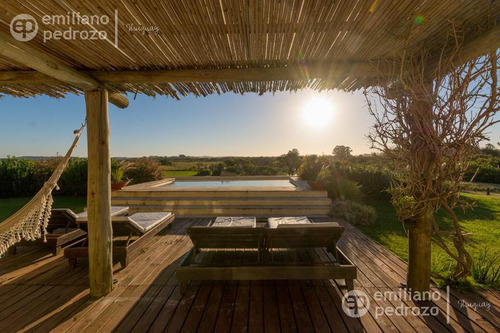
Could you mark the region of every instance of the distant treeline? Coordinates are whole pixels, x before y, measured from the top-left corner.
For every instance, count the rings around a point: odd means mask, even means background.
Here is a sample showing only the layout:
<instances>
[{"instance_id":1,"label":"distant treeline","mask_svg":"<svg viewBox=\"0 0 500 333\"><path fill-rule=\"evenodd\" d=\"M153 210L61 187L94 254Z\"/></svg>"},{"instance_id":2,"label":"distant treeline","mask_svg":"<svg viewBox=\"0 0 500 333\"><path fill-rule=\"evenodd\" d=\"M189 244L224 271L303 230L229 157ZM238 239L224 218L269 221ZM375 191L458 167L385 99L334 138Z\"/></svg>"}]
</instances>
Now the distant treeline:
<instances>
[{"instance_id":1,"label":"distant treeline","mask_svg":"<svg viewBox=\"0 0 500 333\"><path fill-rule=\"evenodd\" d=\"M237 175L297 175L307 181L325 183L333 197L338 196L338 192L346 192L341 196L351 196L355 198L360 192L364 195L387 195L384 190L389 186L391 168L382 156L374 155L351 156L351 148L344 146L336 146L330 155L301 155L297 149L292 149L286 154L274 157L194 157L183 155L167 157L117 158L112 159L113 173L124 164L119 161L129 162L129 166L123 170L123 177L130 179L135 183L158 179L162 177L162 168L171 165L177 165L188 170L196 171L196 175L202 176ZM60 161L61 157L47 158L21 158L9 157L0 160L0 197L31 196L42 187ZM464 181L492 183L500 184L500 151L491 144L479 151L464 177ZM59 182L60 190L55 193L66 195L86 195L87 183L87 158L72 158L69 163ZM348 180L356 184L347 184ZM359 191L353 188L359 187Z\"/></svg>"}]
</instances>

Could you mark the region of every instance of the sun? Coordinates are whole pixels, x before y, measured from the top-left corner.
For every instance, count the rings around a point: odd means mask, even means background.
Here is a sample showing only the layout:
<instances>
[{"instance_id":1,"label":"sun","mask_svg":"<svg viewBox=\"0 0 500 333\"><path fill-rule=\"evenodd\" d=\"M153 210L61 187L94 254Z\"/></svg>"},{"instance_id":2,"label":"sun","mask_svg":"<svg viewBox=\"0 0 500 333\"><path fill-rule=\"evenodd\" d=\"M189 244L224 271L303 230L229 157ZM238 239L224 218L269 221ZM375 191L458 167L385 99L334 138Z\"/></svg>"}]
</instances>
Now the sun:
<instances>
[{"instance_id":1,"label":"sun","mask_svg":"<svg viewBox=\"0 0 500 333\"><path fill-rule=\"evenodd\" d=\"M302 118L305 124L309 127L315 129L320 129L326 127L331 121L333 117L334 110L334 106L328 99L324 98L314 98L307 102L302 111Z\"/></svg>"}]
</instances>

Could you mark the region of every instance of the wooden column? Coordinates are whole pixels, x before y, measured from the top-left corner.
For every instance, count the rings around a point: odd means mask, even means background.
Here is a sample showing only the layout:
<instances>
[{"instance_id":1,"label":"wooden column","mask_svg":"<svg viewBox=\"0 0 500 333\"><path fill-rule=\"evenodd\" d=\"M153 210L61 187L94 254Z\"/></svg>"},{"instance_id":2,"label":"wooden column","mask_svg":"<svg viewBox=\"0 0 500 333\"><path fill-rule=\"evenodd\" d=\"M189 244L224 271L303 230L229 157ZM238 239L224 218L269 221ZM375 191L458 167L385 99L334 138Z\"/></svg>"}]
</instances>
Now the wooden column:
<instances>
[{"instance_id":1,"label":"wooden column","mask_svg":"<svg viewBox=\"0 0 500 333\"><path fill-rule=\"evenodd\" d=\"M94 297L106 296L113 289L112 240L112 231L110 211L111 195L111 187L110 176L111 172L110 149L109 144L110 138L108 114L108 91L99 89L85 92L87 119L88 163L88 195L87 199L88 217L89 273L90 294Z\"/></svg>"},{"instance_id":2,"label":"wooden column","mask_svg":"<svg viewBox=\"0 0 500 333\"><path fill-rule=\"evenodd\" d=\"M434 215L434 205L426 201L428 193L416 193L418 199L422 201L419 214L409 221L409 254L407 280L407 287L413 292L417 292L421 293L429 290L430 286L431 260L431 238ZM415 97L411 104L407 120L410 125L411 145L410 149L413 156L409 162L409 166L415 173L420 175L421 181L425 184L433 184L433 180L435 175L431 167L434 159L434 154L430 147L426 143L425 139L431 135L433 118L432 87L433 82L429 81L424 85L415 89L421 90L415 93Z\"/></svg>"}]
</instances>

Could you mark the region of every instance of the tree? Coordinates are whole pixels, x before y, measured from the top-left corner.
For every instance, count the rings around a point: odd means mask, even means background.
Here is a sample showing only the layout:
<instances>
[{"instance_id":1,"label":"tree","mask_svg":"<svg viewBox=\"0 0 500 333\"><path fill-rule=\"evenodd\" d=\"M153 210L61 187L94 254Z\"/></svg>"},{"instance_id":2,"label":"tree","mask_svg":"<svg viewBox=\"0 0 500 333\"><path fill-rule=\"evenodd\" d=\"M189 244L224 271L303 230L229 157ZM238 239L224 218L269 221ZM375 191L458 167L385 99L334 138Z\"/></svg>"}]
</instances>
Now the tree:
<instances>
[{"instance_id":1,"label":"tree","mask_svg":"<svg viewBox=\"0 0 500 333\"><path fill-rule=\"evenodd\" d=\"M336 159L341 160L348 160L352 155L351 156L352 149L348 146L340 145L336 145L332 152L332 153Z\"/></svg>"},{"instance_id":2,"label":"tree","mask_svg":"<svg viewBox=\"0 0 500 333\"><path fill-rule=\"evenodd\" d=\"M394 63L394 76L380 81L370 90L365 92L370 113L376 120L369 137L374 148L381 150L394 166L391 188L392 202L400 219L407 227L409 239L409 259L407 285L413 291L428 291L430 279L431 242L435 243L457 262L452 277L455 281L470 274L472 259L464 246L468 241L467 234L462 232L456 212L457 208L466 208L471 205L460 199L460 183L472 159L478 151L480 142L485 139L485 131L495 123L494 115L500 108L497 79L498 54L494 51L487 55L458 66L456 60L460 59L462 40L458 29L452 29L448 43L442 46L439 59L429 57L430 52L423 49L416 53L404 52ZM449 215L455 231L440 231L433 215L441 208ZM447 277L432 275L442 279Z\"/></svg>"},{"instance_id":3,"label":"tree","mask_svg":"<svg viewBox=\"0 0 500 333\"><path fill-rule=\"evenodd\" d=\"M298 150L294 148L294 149L290 150L287 154L281 155L279 158L280 163L286 168L288 176L289 175L295 175L298 170L302 162L302 158L300 155Z\"/></svg>"}]
</instances>

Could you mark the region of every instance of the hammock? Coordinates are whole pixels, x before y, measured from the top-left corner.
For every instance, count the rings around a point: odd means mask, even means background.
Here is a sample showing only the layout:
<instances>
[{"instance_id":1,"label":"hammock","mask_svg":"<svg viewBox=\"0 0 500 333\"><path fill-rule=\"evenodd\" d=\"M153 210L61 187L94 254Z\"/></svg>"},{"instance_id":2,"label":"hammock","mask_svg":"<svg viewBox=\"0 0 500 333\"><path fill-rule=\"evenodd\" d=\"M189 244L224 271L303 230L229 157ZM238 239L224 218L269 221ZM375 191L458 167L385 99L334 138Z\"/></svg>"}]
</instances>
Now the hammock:
<instances>
[{"instance_id":1,"label":"hammock","mask_svg":"<svg viewBox=\"0 0 500 333\"><path fill-rule=\"evenodd\" d=\"M51 176L44 184L41 190L23 207L12 216L0 223L0 257L6 253L9 247L22 240L35 240L43 235L45 240L46 229L51 213L52 204L53 204L52 192L57 186L57 182L65 169L83 131L85 124L83 124L81 128L74 132L75 138L71 146Z\"/></svg>"}]
</instances>

